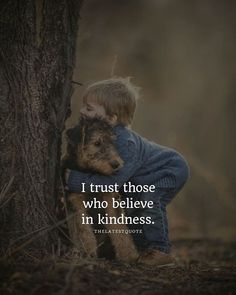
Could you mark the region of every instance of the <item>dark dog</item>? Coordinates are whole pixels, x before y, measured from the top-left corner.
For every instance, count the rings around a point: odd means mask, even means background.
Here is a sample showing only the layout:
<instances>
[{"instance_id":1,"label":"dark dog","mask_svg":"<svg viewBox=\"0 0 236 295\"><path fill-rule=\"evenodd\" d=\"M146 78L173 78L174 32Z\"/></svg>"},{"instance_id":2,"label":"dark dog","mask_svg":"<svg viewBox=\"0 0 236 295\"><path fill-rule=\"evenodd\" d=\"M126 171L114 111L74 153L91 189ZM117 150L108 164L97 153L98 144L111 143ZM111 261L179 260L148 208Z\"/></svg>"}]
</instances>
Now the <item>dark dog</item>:
<instances>
[{"instance_id":1,"label":"dark dog","mask_svg":"<svg viewBox=\"0 0 236 295\"><path fill-rule=\"evenodd\" d=\"M98 173L106 175L110 175L122 167L123 162L116 150L114 143L115 138L112 127L106 121L99 118L82 118L74 128L67 130L67 152L63 159L63 170L67 169L78 170L93 173ZM82 224L82 215L85 217L89 215L82 202L89 197L87 193L70 193L66 200L76 213L74 219L69 226L73 242L82 254L95 257L97 256L97 241L94 234L92 225L88 224ZM138 255L131 236L123 231L128 229L125 224L105 224L106 228L109 230L119 229L124 233L114 233L109 235L110 239L115 250L116 258L123 261L131 261L136 259ZM115 193L105 193L101 194L95 194L94 197L99 197L108 202L108 206L104 212L110 216L119 217L123 210L112 208L112 198L119 198L119 194Z\"/></svg>"}]
</instances>

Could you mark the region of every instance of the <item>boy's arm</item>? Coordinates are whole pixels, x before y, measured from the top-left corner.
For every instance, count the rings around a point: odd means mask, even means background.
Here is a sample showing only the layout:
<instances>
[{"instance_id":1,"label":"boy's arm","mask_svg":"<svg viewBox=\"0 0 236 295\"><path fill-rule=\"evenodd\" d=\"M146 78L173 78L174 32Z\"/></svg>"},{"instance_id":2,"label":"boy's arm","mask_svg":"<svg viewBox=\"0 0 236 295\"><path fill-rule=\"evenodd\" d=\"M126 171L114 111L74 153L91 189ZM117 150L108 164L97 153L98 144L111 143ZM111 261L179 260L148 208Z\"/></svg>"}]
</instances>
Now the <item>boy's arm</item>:
<instances>
[{"instance_id":1,"label":"boy's arm","mask_svg":"<svg viewBox=\"0 0 236 295\"><path fill-rule=\"evenodd\" d=\"M100 174L96 174L86 173L74 170L71 170L69 174L67 185L70 191L75 192L82 192L82 187L81 183L85 183L85 192L90 192L90 187L89 187L91 183L98 185L113 185L116 183L121 187L124 183L132 177L140 166L140 162L139 160L137 148L132 141L129 140L120 148L119 153L124 162L123 167L118 171L108 176Z\"/></svg>"},{"instance_id":2,"label":"boy's arm","mask_svg":"<svg viewBox=\"0 0 236 295\"><path fill-rule=\"evenodd\" d=\"M156 189L158 190L162 189L166 190L166 189L170 190L175 189L173 190L179 189L184 185L190 176L190 171L189 166L185 158L180 153L173 149L162 146L159 153L156 158L154 157L151 159L154 160L150 162L148 170L143 170L141 174L137 175L135 178L135 183L140 183L138 184L144 185L148 183L155 183Z\"/></svg>"}]
</instances>

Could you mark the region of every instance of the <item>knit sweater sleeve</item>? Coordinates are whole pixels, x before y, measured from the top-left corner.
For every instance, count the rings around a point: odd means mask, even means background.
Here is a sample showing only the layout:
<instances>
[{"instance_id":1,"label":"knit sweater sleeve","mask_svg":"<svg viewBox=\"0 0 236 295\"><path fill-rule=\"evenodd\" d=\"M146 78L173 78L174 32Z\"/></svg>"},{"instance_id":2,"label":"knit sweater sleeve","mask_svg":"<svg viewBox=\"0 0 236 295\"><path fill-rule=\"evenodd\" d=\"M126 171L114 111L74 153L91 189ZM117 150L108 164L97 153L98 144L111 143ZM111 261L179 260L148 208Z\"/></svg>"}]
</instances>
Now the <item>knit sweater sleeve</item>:
<instances>
[{"instance_id":1,"label":"knit sweater sleeve","mask_svg":"<svg viewBox=\"0 0 236 295\"><path fill-rule=\"evenodd\" d=\"M113 185L116 183L121 187L124 183L132 177L140 166L138 151L136 144L132 140L128 140L124 143L119 145L118 150L119 154L123 160L124 164L122 168L118 171L108 176L100 174L96 174L86 173L80 171L72 170L69 175L68 182L67 184L70 191L75 192L82 192L82 183L84 183L85 192L90 192L90 184L92 183L96 185Z\"/></svg>"},{"instance_id":2,"label":"knit sweater sleeve","mask_svg":"<svg viewBox=\"0 0 236 295\"><path fill-rule=\"evenodd\" d=\"M173 156L172 156L170 161L168 161L168 165L159 171L160 173L161 171L162 176L157 176L157 188L164 189L179 189L183 186L190 176L190 169L188 164L186 160L181 154L176 151L172 150L173 152ZM158 170L156 173L158 174Z\"/></svg>"}]
</instances>

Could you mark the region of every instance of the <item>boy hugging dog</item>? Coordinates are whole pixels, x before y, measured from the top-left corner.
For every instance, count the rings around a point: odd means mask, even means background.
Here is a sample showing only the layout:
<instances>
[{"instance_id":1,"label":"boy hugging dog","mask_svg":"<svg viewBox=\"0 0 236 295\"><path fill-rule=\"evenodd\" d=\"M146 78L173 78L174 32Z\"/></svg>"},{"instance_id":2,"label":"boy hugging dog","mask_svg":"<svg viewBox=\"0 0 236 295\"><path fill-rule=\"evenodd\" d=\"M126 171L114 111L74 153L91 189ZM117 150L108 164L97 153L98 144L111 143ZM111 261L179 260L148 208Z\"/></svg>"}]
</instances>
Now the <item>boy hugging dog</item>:
<instances>
[{"instance_id":1,"label":"boy hugging dog","mask_svg":"<svg viewBox=\"0 0 236 295\"><path fill-rule=\"evenodd\" d=\"M65 180L69 191L78 195L84 190L88 192L91 184L98 185L113 185L117 184L121 188L128 183L135 185L149 186L154 185L155 189L147 192L143 191L138 193L128 193L121 189L120 194L122 199L131 199L142 201L152 201L154 205L150 207L127 209L125 215L130 216L149 217L154 222L141 224L129 224L130 229L140 229L142 233L133 234L132 237L139 256L137 262L150 265L160 266L173 264L176 261L170 252L171 248L168 231L168 222L166 208L167 206L181 189L189 178L189 167L185 159L180 153L173 149L157 144L142 137L131 129L131 126L136 108L136 104L138 97L138 89L131 83L129 79L119 78L114 78L97 82L88 87L83 96L83 102L80 112L81 118L94 118L98 117L104 119L111 126L115 136L114 144L119 156L122 160L122 165L109 174L94 172L83 170L71 169L67 169L65 175Z\"/></svg>"}]
</instances>

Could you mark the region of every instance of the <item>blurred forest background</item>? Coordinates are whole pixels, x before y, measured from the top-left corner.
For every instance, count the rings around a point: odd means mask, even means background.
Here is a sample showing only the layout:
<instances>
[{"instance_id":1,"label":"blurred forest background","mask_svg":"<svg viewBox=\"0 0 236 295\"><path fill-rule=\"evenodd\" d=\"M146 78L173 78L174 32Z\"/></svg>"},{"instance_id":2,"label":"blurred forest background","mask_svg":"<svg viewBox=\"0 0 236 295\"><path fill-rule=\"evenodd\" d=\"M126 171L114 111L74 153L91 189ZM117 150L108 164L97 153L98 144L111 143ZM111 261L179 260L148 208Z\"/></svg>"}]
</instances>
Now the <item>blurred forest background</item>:
<instances>
[{"instance_id":1,"label":"blurred forest background","mask_svg":"<svg viewBox=\"0 0 236 295\"><path fill-rule=\"evenodd\" d=\"M150 140L176 149L184 155L188 161L191 169L191 179L169 207L170 234L172 239L183 238L211 238L236 239L236 194L236 188L234 164L235 162L236 140L234 132L236 120L234 108L236 96L236 57L235 15L236 1L207 0L85 0L81 15L77 49L77 62L74 74L74 80L83 83L83 86L75 86L72 102L72 116L67 122L68 127L77 122L82 93L89 84L95 81L108 78L113 75L125 77L131 75L133 83L142 88L141 95L133 126L134 130Z\"/></svg>"}]
</instances>

